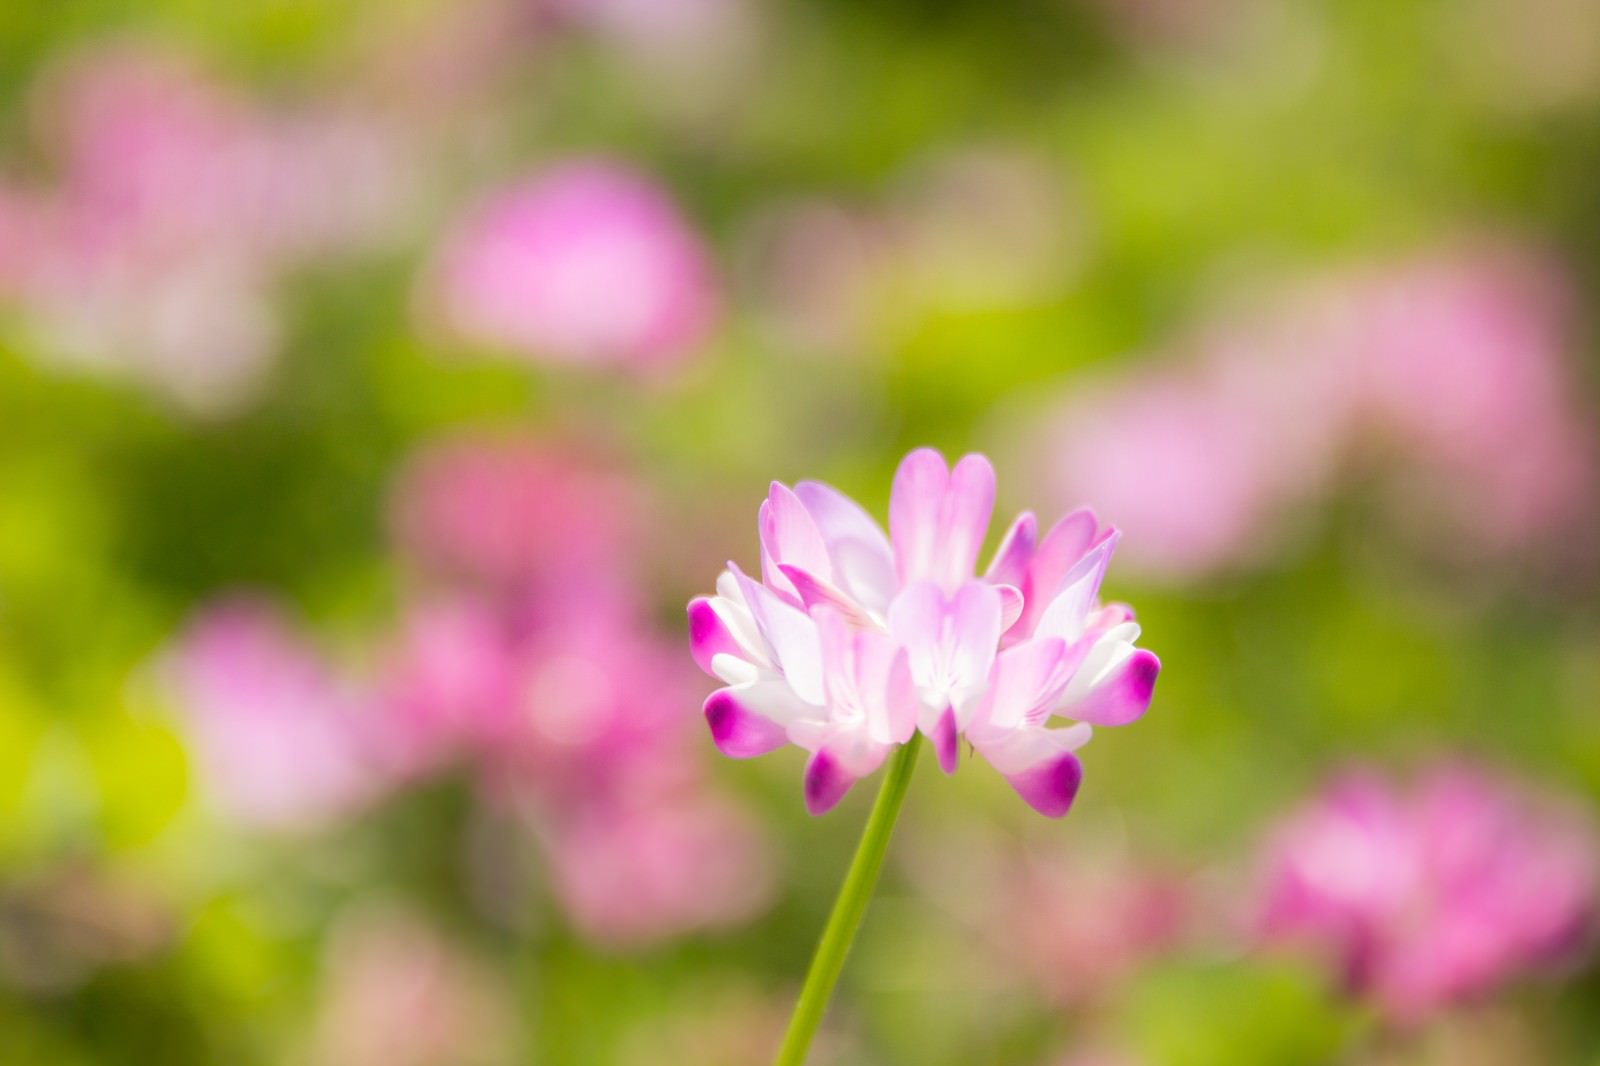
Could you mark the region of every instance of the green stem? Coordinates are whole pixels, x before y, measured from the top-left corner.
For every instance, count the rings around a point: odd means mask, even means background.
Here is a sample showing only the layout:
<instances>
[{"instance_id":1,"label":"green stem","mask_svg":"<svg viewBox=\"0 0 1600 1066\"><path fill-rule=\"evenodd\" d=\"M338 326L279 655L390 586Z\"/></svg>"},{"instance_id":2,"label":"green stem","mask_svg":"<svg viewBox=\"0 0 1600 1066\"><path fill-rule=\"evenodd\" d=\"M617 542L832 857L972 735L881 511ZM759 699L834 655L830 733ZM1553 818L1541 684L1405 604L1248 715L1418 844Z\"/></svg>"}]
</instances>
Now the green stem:
<instances>
[{"instance_id":1,"label":"green stem","mask_svg":"<svg viewBox=\"0 0 1600 1066\"><path fill-rule=\"evenodd\" d=\"M802 1066L874 890L885 859L887 846L910 783L921 743L920 734L915 734L895 752L812 961L774 1066Z\"/></svg>"}]
</instances>

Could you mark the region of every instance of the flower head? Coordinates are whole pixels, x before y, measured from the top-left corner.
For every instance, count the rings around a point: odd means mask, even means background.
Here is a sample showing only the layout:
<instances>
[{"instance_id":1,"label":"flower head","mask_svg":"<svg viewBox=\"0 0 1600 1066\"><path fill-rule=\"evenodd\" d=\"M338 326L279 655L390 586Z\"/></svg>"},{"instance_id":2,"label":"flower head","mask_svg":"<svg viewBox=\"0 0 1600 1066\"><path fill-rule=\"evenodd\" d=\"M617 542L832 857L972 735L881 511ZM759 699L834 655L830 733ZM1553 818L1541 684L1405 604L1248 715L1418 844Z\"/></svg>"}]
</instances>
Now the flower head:
<instances>
[{"instance_id":1,"label":"flower head","mask_svg":"<svg viewBox=\"0 0 1600 1066\"><path fill-rule=\"evenodd\" d=\"M905 457L893 481L888 535L859 505L822 483L774 484L758 513L762 582L730 563L713 595L689 604L692 651L703 669L726 684L706 701L705 712L718 748L731 757L751 757L793 743L813 753L806 772L806 801L813 814L827 810L917 729L929 737L946 772L955 770L961 737L1000 771L1031 806L1052 817L1069 810L1082 775L1074 751L1088 741L1093 726L1134 722L1148 706L1160 661L1134 644L1139 632L1128 607L1099 605L1098 592L1118 536L1084 510L1068 516L1039 539L1033 514L1018 516L983 576L975 570L994 504L995 476L987 458L969 454L951 468L937 452L921 448ZM1048 724L1056 715L1077 720L1063 729Z\"/></svg>"},{"instance_id":2,"label":"flower head","mask_svg":"<svg viewBox=\"0 0 1600 1066\"><path fill-rule=\"evenodd\" d=\"M710 332L717 314L717 297L709 260L700 240L664 191L644 175L615 163L573 162L491 194L448 237L428 286L428 297L448 332L461 340L507 351L534 361L644 368L676 365L690 356Z\"/></svg>"},{"instance_id":3,"label":"flower head","mask_svg":"<svg viewBox=\"0 0 1600 1066\"><path fill-rule=\"evenodd\" d=\"M1517 787L1471 766L1441 765L1431 768L1405 793L1371 770L1348 771L1281 825L1269 850L1260 926L1269 939L1308 942L1328 950L1351 991L1369 998L1396 1020L1416 1020L1449 1003L1493 987L1514 974L1552 960L1577 944L1590 918L1598 883L1592 828L1568 813L1529 802Z\"/></svg>"}]
</instances>

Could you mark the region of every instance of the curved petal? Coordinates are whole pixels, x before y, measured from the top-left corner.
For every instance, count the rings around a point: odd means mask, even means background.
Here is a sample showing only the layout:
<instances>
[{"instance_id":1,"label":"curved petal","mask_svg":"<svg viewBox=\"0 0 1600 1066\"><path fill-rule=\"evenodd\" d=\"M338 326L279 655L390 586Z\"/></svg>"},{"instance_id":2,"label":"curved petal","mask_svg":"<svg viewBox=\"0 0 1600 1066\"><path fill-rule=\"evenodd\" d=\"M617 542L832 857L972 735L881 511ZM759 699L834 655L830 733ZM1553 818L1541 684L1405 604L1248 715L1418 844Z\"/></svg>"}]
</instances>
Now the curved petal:
<instances>
[{"instance_id":1,"label":"curved petal","mask_svg":"<svg viewBox=\"0 0 1600 1066\"><path fill-rule=\"evenodd\" d=\"M1019 514L1003 537L985 574L986 579L994 583L1023 587L1036 549L1037 537L1037 519L1031 511L1024 511Z\"/></svg>"},{"instance_id":2,"label":"curved petal","mask_svg":"<svg viewBox=\"0 0 1600 1066\"><path fill-rule=\"evenodd\" d=\"M958 461L951 473L940 513L938 558L936 564L939 579L948 589L974 577L977 560L992 514L995 495L995 472L988 459L973 452Z\"/></svg>"},{"instance_id":3,"label":"curved petal","mask_svg":"<svg viewBox=\"0 0 1600 1066\"><path fill-rule=\"evenodd\" d=\"M806 506L794 492L779 482L773 481L769 488L769 495L758 513L763 563L763 575L770 586L789 592L788 583L776 572L779 564L794 565L825 581L831 580L832 572L828 549L822 533Z\"/></svg>"},{"instance_id":4,"label":"curved petal","mask_svg":"<svg viewBox=\"0 0 1600 1066\"><path fill-rule=\"evenodd\" d=\"M1002 609L1001 620L1001 628L1002 634L1009 630L1020 620L1025 608L1025 600L1022 591L1013 585L1005 584L996 584L992 586L999 595Z\"/></svg>"},{"instance_id":5,"label":"curved petal","mask_svg":"<svg viewBox=\"0 0 1600 1066\"><path fill-rule=\"evenodd\" d=\"M800 567L787 564L779 564L778 569L796 590L802 602L809 612L820 606L826 606L839 612L852 627L859 629L870 628L877 625L862 606L839 590Z\"/></svg>"},{"instance_id":6,"label":"curved petal","mask_svg":"<svg viewBox=\"0 0 1600 1066\"><path fill-rule=\"evenodd\" d=\"M1043 636L1058 636L1071 641L1083 634L1119 536L1117 530L1111 529L1064 575L1059 587L1050 598L1034 632Z\"/></svg>"},{"instance_id":7,"label":"curved petal","mask_svg":"<svg viewBox=\"0 0 1600 1066\"><path fill-rule=\"evenodd\" d=\"M919 448L907 455L896 471L891 492L889 529L898 578L902 584L935 577L935 557L938 545L940 516L949 480L949 473L943 456L931 448Z\"/></svg>"},{"instance_id":8,"label":"curved petal","mask_svg":"<svg viewBox=\"0 0 1600 1066\"><path fill-rule=\"evenodd\" d=\"M707 674L718 676L712 665L713 657L722 653L742 658L740 646L732 631L718 614L709 597L698 597L689 603L687 610L691 645L691 653L697 665Z\"/></svg>"},{"instance_id":9,"label":"curved petal","mask_svg":"<svg viewBox=\"0 0 1600 1066\"><path fill-rule=\"evenodd\" d=\"M893 595L897 584L893 549L882 528L854 501L830 486L819 482L804 481L795 485L794 492L810 513L827 546L833 566L832 582L871 610L882 612Z\"/></svg>"},{"instance_id":10,"label":"curved petal","mask_svg":"<svg viewBox=\"0 0 1600 1066\"><path fill-rule=\"evenodd\" d=\"M1027 770L1006 776L1007 781L1021 798L1037 811L1047 817L1060 818L1069 812L1081 785L1083 773L1081 761L1072 753L1061 753Z\"/></svg>"},{"instance_id":11,"label":"curved petal","mask_svg":"<svg viewBox=\"0 0 1600 1066\"><path fill-rule=\"evenodd\" d=\"M1006 649L997 658L982 714L985 726L1008 730L1020 726L1036 708L1049 705L1059 694L1067 676L1062 668L1067 656L1068 646L1058 638L1043 638L1029 641Z\"/></svg>"},{"instance_id":12,"label":"curved petal","mask_svg":"<svg viewBox=\"0 0 1600 1066\"><path fill-rule=\"evenodd\" d=\"M813 815L820 815L832 809L847 793L857 778L846 770L836 757L825 748L816 752L807 763L804 778L804 795L807 812Z\"/></svg>"},{"instance_id":13,"label":"curved petal","mask_svg":"<svg viewBox=\"0 0 1600 1066\"><path fill-rule=\"evenodd\" d=\"M784 601L770 590L754 582L732 563L728 565L738 581L740 589L761 635L772 651L776 664L799 697L809 703L820 706L826 702L825 697L820 643L815 623L800 609Z\"/></svg>"},{"instance_id":14,"label":"curved petal","mask_svg":"<svg viewBox=\"0 0 1600 1066\"><path fill-rule=\"evenodd\" d=\"M1077 676L1091 675L1091 680L1080 689L1075 676L1056 712L1078 721L1107 726L1126 725L1141 718L1149 707L1161 665L1158 657L1148 650L1135 648L1131 644L1102 642L1089 654Z\"/></svg>"},{"instance_id":15,"label":"curved petal","mask_svg":"<svg viewBox=\"0 0 1600 1066\"><path fill-rule=\"evenodd\" d=\"M729 757L742 759L758 756L781 748L789 741L783 725L754 709L740 698L739 691L733 688L724 688L712 693L705 702L703 712L718 750Z\"/></svg>"},{"instance_id":16,"label":"curved petal","mask_svg":"<svg viewBox=\"0 0 1600 1066\"><path fill-rule=\"evenodd\" d=\"M1093 736L1091 727L1082 724L1063 729L1023 728L992 735L976 746L979 752L1029 805L1047 817L1060 817L1070 809L1082 779L1082 765L1073 753Z\"/></svg>"}]
</instances>

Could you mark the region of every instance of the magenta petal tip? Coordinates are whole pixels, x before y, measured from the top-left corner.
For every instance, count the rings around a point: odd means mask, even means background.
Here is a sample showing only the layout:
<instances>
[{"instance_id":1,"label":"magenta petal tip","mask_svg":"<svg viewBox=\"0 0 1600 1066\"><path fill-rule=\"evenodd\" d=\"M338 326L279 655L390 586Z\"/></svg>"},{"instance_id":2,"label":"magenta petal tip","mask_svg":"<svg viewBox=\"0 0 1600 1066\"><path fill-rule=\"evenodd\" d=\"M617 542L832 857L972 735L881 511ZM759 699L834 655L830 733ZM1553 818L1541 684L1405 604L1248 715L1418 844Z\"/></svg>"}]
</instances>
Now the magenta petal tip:
<instances>
[{"instance_id":1,"label":"magenta petal tip","mask_svg":"<svg viewBox=\"0 0 1600 1066\"><path fill-rule=\"evenodd\" d=\"M1070 811L1082 781L1082 764L1075 755L1067 753L1022 772L1008 776L1008 781L1020 797L1039 813L1052 818L1060 818Z\"/></svg>"},{"instance_id":2,"label":"magenta petal tip","mask_svg":"<svg viewBox=\"0 0 1600 1066\"><path fill-rule=\"evenodd\" d=\"M778 749L787 742L786 732L780 725L745 708L728 688L710 694L704 706L704 713L715 744L720 752L728 757L741 759L755 757Z\"/></svg>"},{"instance_id":3,"label":"magenta petal tip","mask_svg":"<svg viewBox=\"0 0 1600 1066\"><path fill-rule=\"evenodd\" d=\"M715 676L711 662L716 654L727 652L737 653L738 648L732 636L706 597L700 597L690 602L687 609L692 655L696 663L705 673Z\"/></svg>"},{"instance_id":4,"label":"magenta petal tip","mask_svg":"<svg viewBox=\"0 0 1600 1066\"><path fill-rule=\"evenodd\" d=\"M821 815L832 809L843 797L854 783L854 779L843 770L836 760L825 752L817 752L806 766L804 782L805 805L811 815Z\"/></svg>"}]
</instances>

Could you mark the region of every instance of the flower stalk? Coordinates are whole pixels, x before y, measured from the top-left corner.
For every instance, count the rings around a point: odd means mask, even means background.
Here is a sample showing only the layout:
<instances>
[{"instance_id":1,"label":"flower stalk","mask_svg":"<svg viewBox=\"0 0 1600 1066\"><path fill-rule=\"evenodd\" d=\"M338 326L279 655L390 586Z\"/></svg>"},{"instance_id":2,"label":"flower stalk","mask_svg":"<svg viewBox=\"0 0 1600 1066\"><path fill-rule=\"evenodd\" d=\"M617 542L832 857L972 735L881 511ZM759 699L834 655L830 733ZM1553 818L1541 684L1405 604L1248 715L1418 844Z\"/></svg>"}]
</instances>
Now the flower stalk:
<instances>
[{"instance_id":1,"label":"flower stalk","mask_svg":"<svg viewBox=\"0 0 1600 1066\"><path fill-rule=\"evenodd\" d=\"M809 1049L877 883L896 822L912 777L921 743L921 735L915 733L894 754L862 834L858 847L818 944L774 1066L803 1066Z\"/></svg>"}]
</instances>

